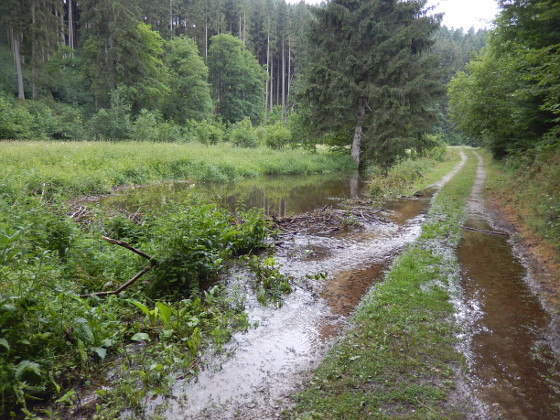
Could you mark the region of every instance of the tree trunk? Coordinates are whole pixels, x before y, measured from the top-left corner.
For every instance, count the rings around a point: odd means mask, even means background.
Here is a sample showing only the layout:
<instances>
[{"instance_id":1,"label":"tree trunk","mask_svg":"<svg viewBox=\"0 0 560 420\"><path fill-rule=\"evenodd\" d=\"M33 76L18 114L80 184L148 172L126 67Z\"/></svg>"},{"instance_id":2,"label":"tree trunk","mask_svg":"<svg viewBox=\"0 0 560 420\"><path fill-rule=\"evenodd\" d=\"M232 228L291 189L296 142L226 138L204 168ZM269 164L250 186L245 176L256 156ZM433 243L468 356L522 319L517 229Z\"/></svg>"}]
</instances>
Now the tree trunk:
<instances>
[{"instance_id":1,"label":"tree trunk","mask_svg":"<svg viewBox=\"0 0 560 420\"><path fill-rule=\"evenodd\" d=\"M270 44L270 31L268 31L267 40L266 66L267 74L268 79L266 80L265 89L265 101L264 111L265 120L267 117L268 106L270 91L269 86L269 82L270 76L269 72Z\"/></svg>"},{"instance_id":2,"label":"tree trunk","mask_svg":"<svg viewBox=\"0 0 560 420\"><path fill-rule=\"evenodd\" d=\"M207 60L208 52L208 0L206 0L205 5L205 50L205 57Z\"/></svg>"},{"instance_id":3,"label":"tree trunk","mask_svg":"<svg viewBox=\"0 0 560 420\"><path fill-rule=\"evenodd\" d=\"M269 100L270 100L269 104L269 108L271 111L274 105L274 60L273 58L270 62L270 87Z\"/></svg>"},{"instance_id":4,"label":"tree trunk","mask_svg":"<svg viewBox=\"0 0 560 420\"><path fill-rule=\"evenodd\" d=\"M170 0L169 3L170 21L170 38L173 38L173 9L172 0Z\"/></svg>"},{"instance_id":5,"label":"tree trunk","mask_svg":"<svg viewBox=\"0 0 560 420\"><path fill-rule=\"evenodd\" d=\"M19 35L14 35L13 30L14 29L10 29L9 31L12 48L14 58L14 62L16 69L17 76L18 94L18 98L21 100L25 100L25 96L23 78L20 53L19 38L18 40Z\"/></svg>"},{"instance_id":6,"label":"tree trunk","mask_svg":"<svg viewBox=\"0 0 560 420\"><path fill-rule=\"evenodd\" d=\"M354 161L359 165L360 165L361 142L363 134L363 122L365 115L366 98L360 97L358 100L358 111L357 118L353 140L352 145L351 151L351 155Z\"/></svg>"},{"instance_id":7,"label":"tree trunk","mask_svg":"<svg viewBox=\"0 0 560 420\"><path fill-rule=\"evenodd\" d=\"M288 40L288 65L287 84L287 97L289 98L290 93L291 81L291 38L289 35Z\"/></svg>"},{"instance_id":8,"label":"tree trunk","mask_svg":"<svg viewBox=\"0 0 560 420\"><path fill-rule=\"evenodd\" d=\"M74 33L73 12L73 0L68 0L68 45L70 49L74 49Z\"/></svg>"},{"instance_id":9,"label":"tree trunk","mask_svg":"<svg viewBox=\"0 0 560 420\"><path fill-rule=\"evenodd\" d=\"M285 47L285 43L283 38L282 40L282 83L281 90L282 88L281 96L282 116L282 120L284 120L286 116L286 88L285 90L286 84L286 78Z\"/></svg>"}]
</instances>

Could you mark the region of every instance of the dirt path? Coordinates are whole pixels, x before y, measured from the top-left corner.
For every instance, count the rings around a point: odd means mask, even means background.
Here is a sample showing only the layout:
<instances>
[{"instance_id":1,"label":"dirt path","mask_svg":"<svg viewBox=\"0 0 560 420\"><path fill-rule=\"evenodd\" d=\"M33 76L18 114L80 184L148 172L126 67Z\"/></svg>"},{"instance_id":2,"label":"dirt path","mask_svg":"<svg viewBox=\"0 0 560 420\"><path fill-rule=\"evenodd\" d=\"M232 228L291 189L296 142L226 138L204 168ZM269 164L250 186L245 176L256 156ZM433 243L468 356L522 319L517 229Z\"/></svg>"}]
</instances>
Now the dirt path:
<instances>
[{"instance_id":1,"label":"dirt path","mask_svg":"<svg viewBox=\"0 0 560 420\"><path fill-rule=\"evenodd\" d=\"M464 231L457 252L461 270L462 307L465 333L461 348L466 357L468 369L467 381L477 400L476 418L492 418L541 419L560 418L559 395L554 386L559 384L558 355L554 355L554 335L553 319L545 310L529 286L532 280L531 271L515 251L507 237L472 231ZM485 178L484 162L481 156L475 153L479 161L476 180L466 210L466 226L484 231L496 231L496 222L486 207L482 195Z\"/></svg>"},{"instance_id":2,"label":"dirt path","mask_svg":"<svg viewBox=\"0 0 560 420\"><path fill-rule=\"evenodd\" d=\"M257 326L244 333L235 334L225 353L206 357L203 368L195 380L179 382L173 388L174 399L152 401L148 409L149 416L158 412L169 419L225 419L238 418L267 419L280 417L281 411L290 405L289 395L298 390L306 377L321 360L337 336L344 331L347 317L376 279L382 279L383 273L405 245L415 240L418 236L433 194L460 171L468 157L461 151L461 162L422 197L396 200L388 203L375 219L367 215L360 216L360 212L352 212L352 228L329 233L317 228L284 234L275 257L285 273L296 278L294 290L280 309L264 307L257 302L241 272L229 279L228 289L238 296L245 296L247 310L251 323ZM313 276L302 278L307 273Z\"/></svg>"}]
</instances>

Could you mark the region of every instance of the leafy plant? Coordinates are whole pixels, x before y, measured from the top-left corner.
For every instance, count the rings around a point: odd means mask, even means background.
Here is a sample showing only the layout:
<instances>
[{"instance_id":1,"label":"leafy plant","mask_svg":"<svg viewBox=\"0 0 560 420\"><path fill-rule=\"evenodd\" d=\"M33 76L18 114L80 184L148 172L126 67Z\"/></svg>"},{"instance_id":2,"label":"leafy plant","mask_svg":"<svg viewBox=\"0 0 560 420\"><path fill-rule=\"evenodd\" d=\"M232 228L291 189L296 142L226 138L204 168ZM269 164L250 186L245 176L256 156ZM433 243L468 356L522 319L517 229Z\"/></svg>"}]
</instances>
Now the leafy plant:
<instances>
[{"instance_id":1,"label":"leafy plant","mask_svg":"<svg viewBox=\"0 0 560 420\"><path fill-rule=\"evenodd\" d=\"M257 299L260 303L265 304L271 302L277 306L282 306L282 295L291 293L290 277L280 273L278 264L275 262L273 257L267 257L262 260L257 256L251 256L246 259L247 264L254 276L255 287Z\"/></svg>"}]
</instances>

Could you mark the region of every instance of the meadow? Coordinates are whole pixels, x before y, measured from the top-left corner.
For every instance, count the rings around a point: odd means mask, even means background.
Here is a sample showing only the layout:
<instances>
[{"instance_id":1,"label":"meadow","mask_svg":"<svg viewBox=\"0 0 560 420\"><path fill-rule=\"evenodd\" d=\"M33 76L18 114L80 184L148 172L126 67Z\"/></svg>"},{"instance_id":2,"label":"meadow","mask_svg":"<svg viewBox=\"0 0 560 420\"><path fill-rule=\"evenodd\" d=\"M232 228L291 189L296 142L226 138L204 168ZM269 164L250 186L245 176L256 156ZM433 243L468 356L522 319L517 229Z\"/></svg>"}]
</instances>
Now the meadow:
<instances>
[{"instance_id":1,"label":"meadow","mask_svg":"<svg viewBox=\"0 0 560 420\"><path fill-rule=\"evenodd\" d=\"M267 246L269 223L258 211L229 212L195 194L134 218L122 213L108 213L94 205L87 217L78 221L70 215L69 203L93 195L106 194L116 187L169 180L206 181L229 181L262 175L343 172L353 168L349 158L324 152L312 153L299 150L276 151L266 148L243 149L226 144L214 146L136 142L0 142L0 304L0 416L56 416L62 413L113 418L125 408L141 414L144 396L165 393L173 374L192 375L204 349L211 344L218 350L234 331L248 327L242 301L232 300L218 284L210 287L240 257L255 275L253 284L263 304L274 303L291 288L272 261L264 265L248 256ZM96 293L115 290L141 272L143 278L118 294L101 296ZM125 248L103 240L103 236L123 242L149 256L150 262ZM81 406L77 396L85 392L96 394L93 405ZM114 388L99 389L105 372L112 372Z\"/></svg>"}]
</instances>

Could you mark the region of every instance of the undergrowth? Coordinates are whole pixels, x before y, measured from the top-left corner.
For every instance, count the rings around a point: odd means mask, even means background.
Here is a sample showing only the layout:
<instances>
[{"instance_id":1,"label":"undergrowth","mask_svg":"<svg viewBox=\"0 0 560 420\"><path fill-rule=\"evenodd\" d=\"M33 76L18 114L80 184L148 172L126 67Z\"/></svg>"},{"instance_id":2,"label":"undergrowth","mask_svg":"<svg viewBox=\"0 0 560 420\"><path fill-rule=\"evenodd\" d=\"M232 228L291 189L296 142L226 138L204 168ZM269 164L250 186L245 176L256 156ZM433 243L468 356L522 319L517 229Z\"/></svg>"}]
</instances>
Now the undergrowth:
<instances>
[{"instance_id":1,"label":"undergrowth","mask_svg":"<svg viewBox=\"0 0 560 420\"><path fill-rule=\"evenodd\" d=\"M418 240L403 252L387 275L385 281L374 288L366 297L352 318L352 327L332 350L316 371L306 390L298 395L296 408L285 415L291 418L318 419L407 418L451 418L464 416L463 407L449 406L447 402L454 387L454 371L462 362L461 356L455 349L455 327L452 321L453 307L451 300L459 266L453 251L460 237L460 226L463 216L463 206L470 193L474 180L477 161L471 155L465 166L436 196Z\"/></svg>"},{"instance_id":2,"label":"undergrowth","mask_svg":"<svg viewBox=\"0 0 560 420\"><path fill-rule=\"evenodd\" d=\"M459 149L450 147L444 148L438 147L427 152L426 156L407 159L402 161L391 168L385 176L379 174L375 174L371 177L369 187L369 193L375 198L379 200L394 198L398 196L410 196L415 192L424 188L432 184L442 177L445 173L449 172L452 168L459 160Z\"/></svg>"},{"instance_id":3,"label":"undergrowth","mask_svg":"<svg viewBox=\"0 0 560 420\"><path fill-rule=\"evenodd\" d=\"M557 261L560 262L560 147L556 146L522 156L511 157L507 162L494 161L487 155L486 161L492 162L489 166L489 179L486 190L489 195L498 197L505 205L510 206L519 217L521 222L535 234L542 238L555 248Z\"/></svg>"},{"instance_id":4,"label":"undergrowth","mask_svg":"<svg viewBox=\"0 0 560 420\"><path fill-rule=\"evenodd\" d=\"M229 212L194 195L179 203L171 202L136 219L92 208L86 223L76 224L67 214L66 199L78 193L102 192L120 182L124 166L148 171L145 180L155 180L154 161L162 158L168 170L190 149L157 146L163 151L159 154L149 146L125 162L129 152L141 144L109 144L2 143L0 159L5 170L0 193L0 417L56 417L62 415L114 418L126 408L141 416L144 396L166 392L175 375L189 375L194 372L203 349L210 344L218 350L233 332L248 327L243 302L232 301L220 287L208 288L234 259L266 246L269 226L260 212L252 211ZM149 261L126 249L102 240L102 235L122 241L147 254L152 267L138 280L119 294L101 298L91 294L113 290L140 272ZM330 158L310 156L310 167L291 162L285 170L326 170ZM80 393L89 392L96 396L91 405L83 405ZM263 171L270 167L262 156L251 163ZM159 177L179 175L161 170ZM268 280L265 272L260 280L264 285ZM114 386L98 387L109 380Z\"/></svg>"}]
</instances>

